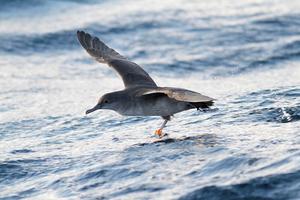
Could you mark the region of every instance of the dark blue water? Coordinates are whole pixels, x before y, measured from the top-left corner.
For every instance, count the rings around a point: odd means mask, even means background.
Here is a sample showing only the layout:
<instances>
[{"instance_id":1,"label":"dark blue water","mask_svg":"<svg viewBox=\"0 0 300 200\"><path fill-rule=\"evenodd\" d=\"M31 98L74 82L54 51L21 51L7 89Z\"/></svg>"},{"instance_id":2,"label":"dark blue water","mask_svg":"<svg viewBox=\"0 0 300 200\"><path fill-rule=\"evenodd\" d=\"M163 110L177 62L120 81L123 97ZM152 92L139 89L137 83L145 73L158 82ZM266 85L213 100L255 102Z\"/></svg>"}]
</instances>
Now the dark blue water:
<instances>
[{"instance_id":1,"label":"dark blue water","mask_svg":"<svg viewBox=\"0 0 300 200\"><path fill-rule=\"evenodd\" d=\"M273 0L257 1L137 1L71 1L6 0L0 3L0 192L0 199L228 199L300 199L300 5L298 1ZM164 130L170 137L160 140L154 137L154 131L163 121L158 117L122 117L112 111L100 111L88 116L84 115L85 110L95 104L102 93L123 88L121 80L111 69L92 60L79 44L76 38L76 30L83 30L98 36L109 45L131 60L140 64L147 70L159 85L181 87L197 91L217 99L215 106L210 111L202 112L191 110L177 114Z\"/></svg>"}]
</instances>

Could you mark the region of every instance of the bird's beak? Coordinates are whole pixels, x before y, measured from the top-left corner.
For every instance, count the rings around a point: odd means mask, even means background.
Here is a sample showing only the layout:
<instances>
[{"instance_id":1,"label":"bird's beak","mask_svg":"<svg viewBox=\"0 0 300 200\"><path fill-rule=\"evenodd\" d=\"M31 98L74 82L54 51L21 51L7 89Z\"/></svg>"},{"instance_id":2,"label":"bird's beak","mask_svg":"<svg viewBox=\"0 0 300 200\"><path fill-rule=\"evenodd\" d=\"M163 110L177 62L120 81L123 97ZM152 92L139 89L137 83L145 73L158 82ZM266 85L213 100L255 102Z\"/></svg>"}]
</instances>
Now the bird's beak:
<instances>
[{"instance_id":1,"label":"bird's beak","mask_svg":"<svg viewBox=\"0 0 300 200\"><path fill-rule=\"evenodd\" d=\"M92 108L87 110L86 113L87 114L88 114L95 111L99 109L101 109L102 105L101 107L101 104L98 104Z\"/></svg>"}]
</instances>

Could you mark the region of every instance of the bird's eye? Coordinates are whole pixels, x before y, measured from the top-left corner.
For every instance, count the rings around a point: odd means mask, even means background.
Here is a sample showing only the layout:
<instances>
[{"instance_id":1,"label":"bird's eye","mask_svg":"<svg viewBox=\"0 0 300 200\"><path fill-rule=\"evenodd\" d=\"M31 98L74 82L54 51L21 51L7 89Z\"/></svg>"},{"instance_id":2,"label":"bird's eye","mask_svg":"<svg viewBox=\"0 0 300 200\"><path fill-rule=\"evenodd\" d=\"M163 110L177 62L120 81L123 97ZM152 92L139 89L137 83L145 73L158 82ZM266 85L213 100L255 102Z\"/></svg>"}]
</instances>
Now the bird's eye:
<instances>
[{"instance_id":1,"label":"bird's eye","mask_svg":"<svg viewBox=\"0 0 300 200\"><path fill-rule=\"evenodd\" d=\"M108 100L104 100L104 103L108 103Z\"/></svg>"}]
</instances>

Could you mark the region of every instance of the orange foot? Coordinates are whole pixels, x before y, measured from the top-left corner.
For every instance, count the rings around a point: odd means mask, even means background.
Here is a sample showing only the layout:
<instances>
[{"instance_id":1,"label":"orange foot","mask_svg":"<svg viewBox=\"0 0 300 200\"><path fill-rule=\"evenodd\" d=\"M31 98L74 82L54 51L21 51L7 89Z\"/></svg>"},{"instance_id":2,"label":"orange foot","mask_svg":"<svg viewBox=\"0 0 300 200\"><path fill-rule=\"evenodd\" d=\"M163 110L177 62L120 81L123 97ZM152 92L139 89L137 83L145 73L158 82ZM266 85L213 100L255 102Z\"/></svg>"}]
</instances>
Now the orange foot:
<instances>
[{"instance_id":1,"label":"orange foot","mask_svg":"<svg viewBox=\"0 0 300 200\"><path fill-rule=\"evenodd\" d=\"M162 129L161 128L157 130L156 129L155 134L159 136L159 138L162 138L163 136Z\"/></svg>"}]
</instances>

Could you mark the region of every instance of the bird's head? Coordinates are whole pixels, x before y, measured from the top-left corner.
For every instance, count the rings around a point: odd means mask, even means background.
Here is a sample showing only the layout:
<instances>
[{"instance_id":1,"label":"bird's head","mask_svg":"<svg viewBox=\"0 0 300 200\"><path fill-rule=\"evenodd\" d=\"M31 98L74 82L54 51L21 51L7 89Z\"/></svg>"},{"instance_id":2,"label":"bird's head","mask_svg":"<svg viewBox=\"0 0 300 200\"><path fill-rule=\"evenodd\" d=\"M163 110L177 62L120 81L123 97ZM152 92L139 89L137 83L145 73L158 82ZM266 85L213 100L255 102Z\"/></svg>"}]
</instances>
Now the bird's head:
<instances>
[{"instance_id":1,"label":"bird's head","mask_svg":"<svg viewBox=\"0 0 300 200\"><path fill-rule=\"evenodd\" d=\"M92 108L87 110L86 113L87 114L88 114L97 110L101 109L105 109L116 110L118 107L118 103L120 99L119 99L117 94L113 93L108 93L104 95L99 99L99 100L97 104Z\"/></svg>"}]
</instances>

